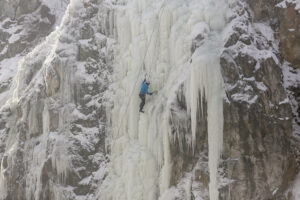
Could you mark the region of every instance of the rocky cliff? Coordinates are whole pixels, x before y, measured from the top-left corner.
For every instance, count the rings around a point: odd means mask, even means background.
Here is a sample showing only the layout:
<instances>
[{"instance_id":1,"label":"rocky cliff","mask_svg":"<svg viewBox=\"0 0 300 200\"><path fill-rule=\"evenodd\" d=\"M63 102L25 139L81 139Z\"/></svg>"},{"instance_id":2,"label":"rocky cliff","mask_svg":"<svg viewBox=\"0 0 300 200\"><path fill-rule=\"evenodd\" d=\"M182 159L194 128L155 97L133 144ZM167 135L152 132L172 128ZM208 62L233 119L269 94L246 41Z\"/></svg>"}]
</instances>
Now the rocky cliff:
<instances>
[{"instance_id":1,"label":"rocky cliff","mask_svg":"<svg viewBox=\"0 0 300 200\"><path fill-rule=\"evenodd\" d=\"M59 1L12 1L0 0L0 100L2 105L0 111L0 199L7 200L118 199L155 200L188 199L203 200L207 199L240 200L298 200L300 187L298 175L300 164L300 69L299 54L300 20L299 3L293 0L209 1L155 1L72 0L63 4ZM144 115L138 112L138 92L140 83L145 77L151 81L150 90L158 92L147 98Z\"/></svg>"},{"instance_id":2,"label":"rocky cliff","mask_svg":"<svg viewBox=\"0 0 300 200\"><path fill-rule=\"evenodd\" d=\"M2 108L3 114L1 132L1 179L1 199L74 199L76 195L80 196L90 194L96 186L91 184L103 179L103 170L97 173L99 166L104 166L106 162L104 141L107 128L104 124L106 117L103 101L103 93L110 82L108 78L111 55L107 55L109 51L106 44L112 43L101 28L106 18L100 11L105 11L105 7L101 10L95 2L84 3L79 1L69 5L65 15L69 15L73 17L64 17L60 27L53 32L19 62L19 69L14 81L11 85L12 96ZM34 12L40 13L40 9Z\"/></svg>"}]
</instances>

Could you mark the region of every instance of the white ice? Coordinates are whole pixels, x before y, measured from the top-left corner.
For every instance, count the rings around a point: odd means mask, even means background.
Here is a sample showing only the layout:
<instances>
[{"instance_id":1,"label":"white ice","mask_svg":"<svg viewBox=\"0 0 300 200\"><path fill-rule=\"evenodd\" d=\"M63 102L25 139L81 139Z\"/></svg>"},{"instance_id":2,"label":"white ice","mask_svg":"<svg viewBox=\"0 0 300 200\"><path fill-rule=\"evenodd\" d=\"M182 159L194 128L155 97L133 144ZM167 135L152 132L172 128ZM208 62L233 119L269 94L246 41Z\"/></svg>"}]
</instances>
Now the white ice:
<instances>
[{"instance_id":1,"label":"white ice","mask_svg":"<svg viewBox=\"0 0 300 200\"><path fill-rule=\"evenodd\" d=\"M108 178L100 190L99 198L110 200L122 199L139 200L152 200L164 195L170 187L170 179L172 175L172 159L170 153L170 107L176 95L176 91L180 85L184 84L187 106L192 122L192 137L191 146L195 149L196 131L196 112L200 107L198 94L204 95L207 102L207 114L209 149L209 166L210 178L209 191L211 200L218 199L217 169L223 140L223 99L224 95L223 82L220 72L219 60L224 41L223 31L232 12L228 6L234 1L218 0L167 0L163 1L155 0L132 0L116 7L116 28L118 44L116 61L114 66L113 107L111 114L112 127L111 146L111 167ZM147 96L144 114L139 113L139 105L140 101L138 95L141 83L146 75L151 84L150 91L157 91L157 95ZM191 44L193 39L200 34L205 37L202 46L191 55ZM142 68L144 61L145 69Z\"/></svg>"}]
</instances>

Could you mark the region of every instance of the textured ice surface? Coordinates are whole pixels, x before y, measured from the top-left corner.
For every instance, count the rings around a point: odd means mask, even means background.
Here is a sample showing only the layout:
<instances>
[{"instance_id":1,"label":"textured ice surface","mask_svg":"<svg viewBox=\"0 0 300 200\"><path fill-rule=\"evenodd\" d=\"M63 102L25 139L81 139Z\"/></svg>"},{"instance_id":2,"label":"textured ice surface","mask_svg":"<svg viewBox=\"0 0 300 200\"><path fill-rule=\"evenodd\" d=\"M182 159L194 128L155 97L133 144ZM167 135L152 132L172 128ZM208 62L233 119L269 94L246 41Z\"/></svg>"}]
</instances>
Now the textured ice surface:
<instances>
[{"instance_id":1,"label":"textured ice surface","mask_svg":"<svg viewBox=\"0 0 300 200\"><path fill-rule=\"evenodd\" d=\"M223 31L232 12L229 8L230 1L200 0L185 1L181 0L169 1L147 0L138 1L132 0L116 7L116 28L118 44L118 52L114 68L113 105L111 120L113 129L111 139L111 167L109 175L99 194L103 199L126 199L137 200L146 199L150 200L169 196L173 193L169 191L172 168L172 161L170 157L170 107L176 95L176 91L180 85L184 84L187 107L192 119L192 138L190 146L195 149L196 131L196 116L199 105L199 93L206 98L208 108L208 132L209 146L210 200L218 200L217 170L223 137L223 82L220 72L219 59L225 37ZM140 85L145 76L151 82L150 91L158 91L153 96L147 96L144 114L139 113L139 105L140 101L138 95ZM192 54L191 49L192 40L199 35L204 38L202 46Z\"/></svg>"}]
</instances>

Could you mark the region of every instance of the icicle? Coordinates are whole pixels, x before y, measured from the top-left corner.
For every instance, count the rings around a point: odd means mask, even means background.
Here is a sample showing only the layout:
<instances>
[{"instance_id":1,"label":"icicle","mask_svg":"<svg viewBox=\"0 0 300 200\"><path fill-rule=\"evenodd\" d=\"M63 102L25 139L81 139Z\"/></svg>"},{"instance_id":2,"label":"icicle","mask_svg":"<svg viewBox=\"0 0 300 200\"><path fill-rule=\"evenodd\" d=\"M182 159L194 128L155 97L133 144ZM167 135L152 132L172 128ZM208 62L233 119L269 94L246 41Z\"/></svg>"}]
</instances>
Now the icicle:
<instances>
[{"instance_id":1,"label":"icicle","mask_svg":"<svg viewBox=\"0 0 300 200\"><path fill-rule=\"evenodd\" d=\"M207 102L207 117L209 146L210 200L218 200L217 172L218 162L222 146L223 120L223 93L219 62L220 52L222 48L222 30L225 26L227 7L227 0L194 0L188 1L180 0L168 1L161 10L161 0L131 0L116 9L116 28L118 43L118 51L114 68L114 82L113 89L115 94L112 98L114 102L114 106L111 112L111 118L113 129L111 145L111 169L105 184L99 188L99 197L106 199L150 200L158 199L169 189L172 170L172 161L170 149L171 128L169 124L170 118L170 108L175 97L175 93L180 85L184 83L187 111L191 116L192 130L191 139L177 134L180 145L186 139L193 150L196 148L197 134L197 113L203 114L203 105ZM140 85L146 73L151 77L150 91L157 90L157 94L146 97L145 113L139 113L139 106L140 100L138 96ZM196 50L190 63L190 49L192 42L199 34L204 37L201 47ZM145 62L145 72L142 67Z\"/></svg>"},{"instance_id":2,"label":"icicle","mask_svg":"<svg viewBox=\"0 0 300 200\"><path fill-rule=\"evenodd\" d=\"M0 181L0 199L4 199L6 197L7 193L7 181L5 177L5 173L7 172L7 169L4 168L6 167L2 165L5 163L3 163L5 159L6 165L7 163L7 158L8 160L7 156L4 155L4 156L1 162L1 166Z\"/></svg>"},{"instance_id":3,"label":"icicle","mask_svg":"<svg viewBox=\"0 0 300 200\"><path fill-rule=\"evenodd\" d=\"M195 147L196 133L194 132L196 129L196 123L198 106L197 102L205 96L205 100L207 103L207 116L208 134L209 156L209 164L210 182L209 187L210 199L214 200L218 200L217 172L218 164L222 146L223 136L223 95L224 93L222 85L222 77L220 72L219 57L219 52L210 50L216 45L213 43L207 42L195 52L191 66L191 81L193 76L201 78L198 84L194 83L190 84L190 90L195 93L190 95L191 107L191 113L193 136L193 148ZM198 97L199 92L200 90L201 97Z\"/></svg>"}]
</instances>

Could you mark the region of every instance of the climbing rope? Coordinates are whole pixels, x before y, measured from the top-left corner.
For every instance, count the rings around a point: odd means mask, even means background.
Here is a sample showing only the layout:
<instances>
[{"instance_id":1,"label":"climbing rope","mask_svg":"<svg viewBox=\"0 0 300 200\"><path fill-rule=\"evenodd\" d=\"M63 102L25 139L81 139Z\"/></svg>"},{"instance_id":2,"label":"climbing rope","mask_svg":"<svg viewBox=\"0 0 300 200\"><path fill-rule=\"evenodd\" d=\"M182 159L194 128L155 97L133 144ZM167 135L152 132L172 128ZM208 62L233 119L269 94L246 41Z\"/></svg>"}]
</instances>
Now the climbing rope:
<instances>
[{"instance_id":1,"label":"climbing rope","mask_svg":"<svg viewBox=\"0 0 300 200\"><path fill-rule=\"evenodd\" d=\"M145 60L148 53L149 48L152 40L155 29L153 28L150 38L149 42L147 46L147 47L143 60L143 68L146 72L145 65ZM166 0L164 0L164 1L161 6L159 10L159 16L158 14L157 24L155 25L159 25L160 20L165 8ZM155 42L155 48L157 45L157 36ZM151 74L152 69L150 66L150 73L148 74ZM146 75L147 77L147 72Z\"/></svg>"},{"instance_id":2,"label":"climbing rope","mask_svg":"<svg viewBox=\"0 0 300 200\"><path fill-rule=\"evenodd\" d=\"M146 51L144 57L143 56L143 61L138 73L138 75L133 87L132 91L129 97L129 99L126 105L126 108L123 115L122 116L121 121L118 125L118 127L117 129L119 134L121 123L122 125L122 121L124 118L129 106L130 101L131 103L131 98L133 95L136 88L137 83L141 74L142 70L146 71L145 61L149 48L150 45L152 40L155 29L154 26L152 32L150 36L150 39L147 45ZM167 0L164 0L159 10L159 16L157 22L158 24L160 21L160 19L165 7ZM147 72L145 75L145 78L150 78L148 77L147 76ZM151 66L150 68L150 73L151 71Z\"/></svg>"}]
</instances>

